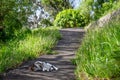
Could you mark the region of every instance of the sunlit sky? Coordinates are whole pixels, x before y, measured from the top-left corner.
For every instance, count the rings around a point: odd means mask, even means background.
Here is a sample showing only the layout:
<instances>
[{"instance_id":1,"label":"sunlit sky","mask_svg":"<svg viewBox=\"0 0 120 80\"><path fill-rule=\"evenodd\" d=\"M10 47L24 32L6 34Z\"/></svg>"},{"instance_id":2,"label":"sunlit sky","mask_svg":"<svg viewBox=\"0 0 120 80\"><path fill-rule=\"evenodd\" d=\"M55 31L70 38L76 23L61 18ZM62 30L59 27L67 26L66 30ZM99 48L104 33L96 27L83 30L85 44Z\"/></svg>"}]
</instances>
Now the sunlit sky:
<instances>
[{"instance_id":1,"label":"sunlit sky","mask_svg":"<svg viewBox=\"0 0 120 80\"><path fill-rule=\"evenodd\" d=\"M74 3L71 5L75 7L73 8L78 8L80 4L80 1L82 0L69 0L71 4L72 1Z\"/></svg>"}]
</instances>

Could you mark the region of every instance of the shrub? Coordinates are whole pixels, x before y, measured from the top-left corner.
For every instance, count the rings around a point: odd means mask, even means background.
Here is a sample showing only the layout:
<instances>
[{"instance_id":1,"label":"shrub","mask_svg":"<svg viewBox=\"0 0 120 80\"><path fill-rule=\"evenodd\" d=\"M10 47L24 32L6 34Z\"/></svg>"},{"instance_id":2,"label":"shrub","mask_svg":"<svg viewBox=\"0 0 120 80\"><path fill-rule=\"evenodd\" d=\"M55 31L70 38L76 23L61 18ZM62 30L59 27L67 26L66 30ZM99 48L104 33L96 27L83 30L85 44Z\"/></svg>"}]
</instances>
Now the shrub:
<instances>
[{"instance_id":1,"label":"shrub","mask_svg":"<svg viewBox=\"0 0 120 80\"><path fill-rule=\"evenodd\" d=\"M11 14L5 16L3 24L4 24L4 25L3 29L2 34L4 33L4 36L1 35L4 41L6 39L15 37L18 33L19 35L19 32L22 27L22 25L20 21L13 15L9 15Z\"/></svg>"},{"instance_id":2,"label":"shrub","mask_svg":"<svg viewBox=\"0 0 120 80\"><path fill-rule=\"evenodd\" d=\"M103 6L101 10L102 10L103 14L106 10L107 11L112 8L112 3L108 2L106 2L101 5Z\"/></svg>"},{"instance_id":3,"label":"shrub","mask_svg":"<svg viewBox=\"0 0 120 80\"><path fill-rule=\"evenodd\" d=\"M54 22L54 25L60 27L67 28L70 27L68 28L77 27L83 27L90 21L86 18L88 17L85 17L85 16L81 14L79 10L68 9L66 10L61 11L63 12L58 13Z\"/></svg>"},{"instance_id":4,"label":"shrub","mask_svg":"<svg viewBox=\"0 0 120 80\"><path fill-rule=\"evenodd\" d=\"M53 25L49 19L42 19L41 22L42 26L49 27L49 26L53 26Z\"/></svg>"}]
</instances>

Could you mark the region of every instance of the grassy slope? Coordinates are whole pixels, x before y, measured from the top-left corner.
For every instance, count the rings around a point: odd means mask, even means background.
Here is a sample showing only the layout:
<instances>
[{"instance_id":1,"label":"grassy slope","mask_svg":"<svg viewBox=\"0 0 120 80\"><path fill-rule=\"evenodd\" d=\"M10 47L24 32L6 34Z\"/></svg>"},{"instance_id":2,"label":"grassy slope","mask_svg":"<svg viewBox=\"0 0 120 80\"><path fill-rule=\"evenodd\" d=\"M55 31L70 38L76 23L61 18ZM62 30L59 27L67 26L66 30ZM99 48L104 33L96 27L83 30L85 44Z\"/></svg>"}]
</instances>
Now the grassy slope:
<instances>
[{"instance_id":1,"label":"grassy slope","mask_svg":"<svg viewBox=\"0 0 120 80\"><path fill-rule=\"evenodd\" d=\"M17 38L13 40L7 41L7 43L1 43L0 46L1 50L0 48L0 73L5 71L5 70L9 68L14 67L19 64L28 59L32 59L42 54L47 53L51 53L51 48L53 47L57 40L60 36L58 29L54 28L47 28L43 29L39 29L31 31L25 31L25 32L18 35L18 38Z\"/></svg>"},{"instance_id":2,"label":"grassy slope","mask_svg":"<svg viewBox=\"0 0 120 80\"><path fill-rule=\"evenodd\" d=\"M77 62L77 67L76 74L78 78L78 79L83 80L89 79L92 80L96 78L98 79L101 78L111 79L112 78L120 77L120 25L119 20L115 22L113 22L102 28L97 28L93 30L90 30L87 32L82 44L77 53L76 64ZM117 80L116 78L115 80Z\"/></svg>"}]
</instances>

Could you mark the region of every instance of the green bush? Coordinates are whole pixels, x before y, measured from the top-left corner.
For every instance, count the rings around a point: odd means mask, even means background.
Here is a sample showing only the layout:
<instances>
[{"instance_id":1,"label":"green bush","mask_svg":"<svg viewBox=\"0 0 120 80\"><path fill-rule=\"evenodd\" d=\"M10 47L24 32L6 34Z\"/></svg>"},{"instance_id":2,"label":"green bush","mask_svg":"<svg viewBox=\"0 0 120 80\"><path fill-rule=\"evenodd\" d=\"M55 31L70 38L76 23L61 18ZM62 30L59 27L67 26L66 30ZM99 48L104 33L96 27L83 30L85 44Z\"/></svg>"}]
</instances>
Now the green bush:
<instances>
[{"instance_id":1,"label":"green bush","mask_svg":"<svg viewBox=\"0 0 120 80\"><path fill-rule=\"evenodd\" d=\"M79 8L81 11L83 13L87 16L88 15L91 21L97 20L101 17L109 13L110 12L114 12L112 11L116 10L120 8L120 0L81 0L80 7Z\"/></svg>"},{"instance_id":2,"label":"green bush","mask_svg":"<svg viewBox=\"0 0 120 80\"><path fill-rule=\"evenodd\" d=\"M4 25L2 33L2 35L5 35L1 37L5 40L6 39L7 39L15 37L18 33L19 34L20 29L22 28L22 24L21 23L15 16L16 15L8 14L10 15L6 15L4 19L3 25Z\"/></svg>"},{"instance_id":3,"label":"green bush","mask_svg":"<svg viewBox=\"0 0 120 80\"><path fill-rule=\"evenodd\" d=\"M41 23L47 27L49 26L53 26L53 25L50 21L49 19L43 19L42 18Z\"/></svg>"},{"instance_id":4,"label":"green bush","mask_svg":"<svg viewBox=\"0 0 120 80\"><path fill-rule=\"evenodd\" d=\"M108 2L106 2L102 4L102 9L101 9L103 13L106 11L107 11L112 8L112 3Z\"/></svg>"},{"instance_id":5,"label":"green bush","mask_svg":"<svg viewBox=\"0 0 120 80\"><path fill-rule=\"evenodd\" d=\"M120 7L120 0L116 0L118 1L113 1L105 2L103 3L101 8L99 10L95 10L98 12L95 12L94 18L96 19L94 20L98 19L103 16L116 10L120 8L119 5Z\"/></svg>"},{"instance_id":6,"label":"green bush","mask_svg":"<svg viewBox=\"0 0 120 80\"><path fill-rule=\"evenodd\" d=\"M89 22L88 18L81 14L79 10L68 9L66 10L61 11L63 12L58 13L54 22L54 25L60 27L66 28L79 27L83 27Z\"/></svg>"}]
</instances>

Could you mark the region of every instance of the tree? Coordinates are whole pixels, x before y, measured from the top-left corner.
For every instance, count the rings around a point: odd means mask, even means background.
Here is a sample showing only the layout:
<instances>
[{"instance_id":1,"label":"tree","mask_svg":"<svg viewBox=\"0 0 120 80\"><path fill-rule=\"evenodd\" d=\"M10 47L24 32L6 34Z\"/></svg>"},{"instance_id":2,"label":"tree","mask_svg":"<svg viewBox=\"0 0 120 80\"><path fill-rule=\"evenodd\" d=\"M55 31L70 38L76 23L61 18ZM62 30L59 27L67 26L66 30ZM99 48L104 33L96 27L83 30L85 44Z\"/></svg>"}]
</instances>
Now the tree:
<instances>
[{"instance_id":1,"label":"tree","mask_svg":"<svg viewBox=\"0 0 120 80\"><path fill-rule=\"evenodd\" d=\"M113 3L116 1L119 1L117 0L83 0L80 5L80 10L83 10L83 13L90 15L93 13L95 13L90 17L95 17L92 19L96 19L95 20L99 18L99 17L103 15L101 14L104 14L105 12L106 11L110 9L111 8ZM105 8L106 7L108 8ZM105 10L104 11L104 9L105 9ZM92 13L91 14L91 12L92 12ZM106 9L107 9L107 10L106 10Z\"/></svg>"},{"instance_id":2,"label":"tree","mask_svg":"<svg viewBox=\"0 0 120 80\"><path fill-rule=\"evenodd\" d=\"M1 0L0 3L0 24L3 25L3 22L6 16L9 15L10 16L11 15L19 19L20 21L24 19L23 18L27 17L26 18L29 16L27 15L31 13L31 9L30 9L32 5L31 3L33 3L28 0L17 0L19 1L13 0Z\"/></svg>"},{"instance_id":3,"label":"tree","mask_svg":"<svg viewBox=\"0 0 120 80\"><path fill-rule=\"evenodd\" d=\"M23 24L25 24L27 22L27 18L32 12L32 8L31 10L32 5L32 1L28 0L0 0L0 37L2 37L2 39L5 35L9 35L8 36L15 33L14 32L14 31L21 28Z\"/></svg>"},{"instance_id":4,"label":"tree","mask_svg":"<svg viewBox=\"0 0 120 80\"><path fill-rule=\"evenodd\" d=\"M69 0L42 0L42 2L41 3L45 10L49 12L51 15L56 16L57 13L65 9L69 9L72 8L71 3L70 5Z\"/></svg>"},{"instance_id":5,"label":"tree","mask_svg":"<svg viewBox=\"0 0 120 80\"><path fill-rule=\"evenodd\" d=\"M85 15L88 19L89 21L91 13L91 12L93 9L93 4L94 0L83 0L80 5L80 8L79 9L83 15Z\"/></svg>"},{"instance_id":6,"label":"tree","mask_svg":"<svg viewBox=\"0 0 120 80\"><path fill-rule=\"evenodd\" d=\"M57 13L58 15L58 12L63 11L61 10L72 8L72 7L69 2L69 0L32 0L34 4L34 8L36 8L36 10L34 14L32 15L33 17L34 18L30 17L29 16L29 20L27 21L29 21L29 25L31 28L35 28L37 26L38 28L38 24L39 25L43 27L54 25L50 22L54 22L53 21L55 17Z\"/></svg>"}]
</instances>

